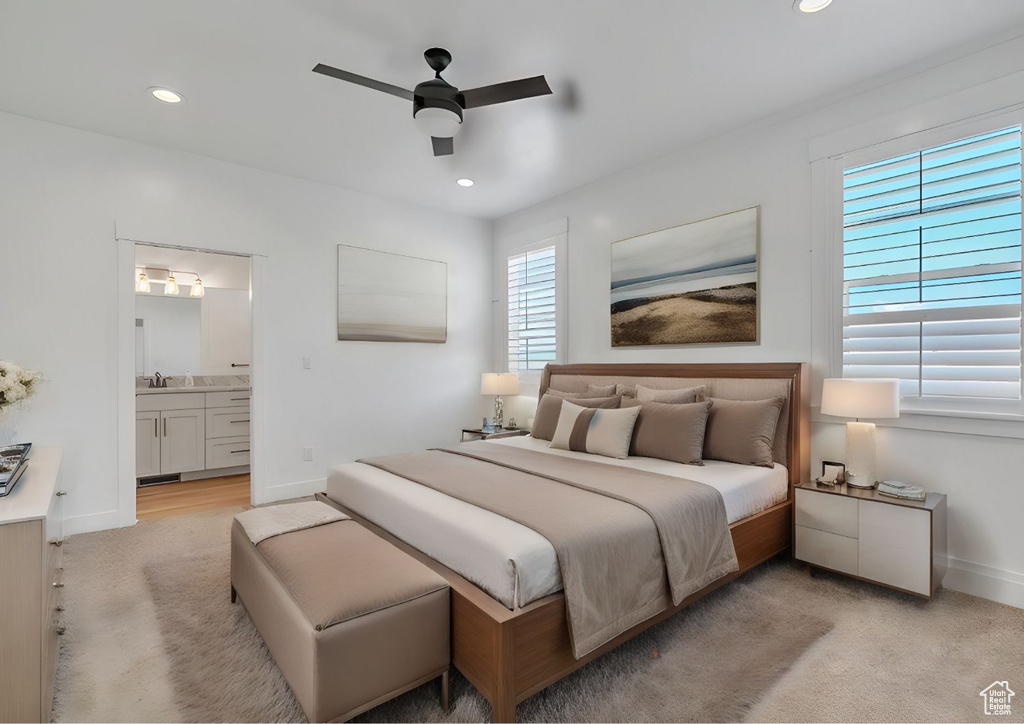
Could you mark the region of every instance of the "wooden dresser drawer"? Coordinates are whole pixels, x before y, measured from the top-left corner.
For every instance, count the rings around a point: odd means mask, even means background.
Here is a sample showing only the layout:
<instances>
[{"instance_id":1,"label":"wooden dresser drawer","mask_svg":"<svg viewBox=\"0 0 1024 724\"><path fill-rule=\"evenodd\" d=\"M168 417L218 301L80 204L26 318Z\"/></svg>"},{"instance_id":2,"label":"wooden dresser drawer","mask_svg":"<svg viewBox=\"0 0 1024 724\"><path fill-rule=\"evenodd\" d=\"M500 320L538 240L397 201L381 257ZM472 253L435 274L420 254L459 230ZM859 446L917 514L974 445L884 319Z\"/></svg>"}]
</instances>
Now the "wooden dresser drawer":
<instances>
[{"instance_id":1,"label":"wooden dresser drawer","mask_svg":"<svg viewBox=\"0 0 1024 724\"><path fill-rule=\"evenodd\" d=\"M931 549L930 529L931 525L931 517L928 510L921 510L884 503L868 501L859 501L859 538L879 546L926 553Z\"/></svg>"},{"instance_id":2,"label":"wooden dresser drawer","mask_svg":"<svg viewBox=\"0 0 1024 724\"><path fill-rule=\"evenodd\" d=\"M250 430L250 412L248 407L242 408L215 408L206 410L206 440L222 438L249 436Z\"/></svg>"},{"instance_id":3,"label":"wooden dresser drawer","mask_svg":"<svg viewBox=\"0 0 1024 724\"><path fill-rule=\"evenodd\" d=\"M795 528L795 557L799 560L841 572L856 575L858 571L858 543L856 539L803 526L798 524Z\"/></svg>"},{"instance_id":4,"label":"wooden dresser drawer","mask_svg":"<svg viewBox=\"0 0 1024 724\"><path fill-rule=\"evenodd\" d=\"M908 550L861 540L859 544L859 576L868 579L926 596L931 595L931 555L929 551L920 551Z\"/></svg>"},{"instance_id":5,"label":"wooden dresser drawer","mask_svg":"<svg viewBox=\"0 0 1024 724\"><path fill-rule=\"evenodd\" d=\"M846 497L827 493L802 490L798 489L796 493L795 506L795 525L856 539L858 536L858 500Z\"/></svg>"}]
</instances>

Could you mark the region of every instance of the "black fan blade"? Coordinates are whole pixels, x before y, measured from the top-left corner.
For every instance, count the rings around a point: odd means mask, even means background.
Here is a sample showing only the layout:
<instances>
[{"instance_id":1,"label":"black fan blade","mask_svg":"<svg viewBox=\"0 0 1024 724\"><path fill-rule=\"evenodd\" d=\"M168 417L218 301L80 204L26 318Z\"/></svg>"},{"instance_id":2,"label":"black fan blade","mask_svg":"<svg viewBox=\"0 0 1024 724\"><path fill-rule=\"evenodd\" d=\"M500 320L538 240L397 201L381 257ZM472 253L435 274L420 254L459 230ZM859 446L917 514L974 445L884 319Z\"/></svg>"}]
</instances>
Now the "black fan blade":
<instances>
[{"instance_id":1,"label":"black fan blade","mask_svg":"<svg viewBox=\"0 0 1024 724\"><path fill-rule=\"evenodd\" d=\"M452 155L454 151L453 137L431 137L434 156Z\"/></svg>"},{"instance_id":2,"label":"black fan blade","mask_svg":"<svg viewBox=\"0 0 1024 724\"><path fill-rule=\"evenodd\" d=\"M413 92L396 86L319 63L313 68L314 72L394 95L412 102L413 98Z\"/></svg>"},{"instance_id":3,"label":"black fan blade","mask_svg":"<svg viewBox=\"0 0 1024 724\"><path fill-rule=\"evenodd\" d=\"M537 96L551 94L552 92L544 76L534 77L461 91L463 101L462 105L466 109L502 103Z\"/></svg>"}]
</instances>

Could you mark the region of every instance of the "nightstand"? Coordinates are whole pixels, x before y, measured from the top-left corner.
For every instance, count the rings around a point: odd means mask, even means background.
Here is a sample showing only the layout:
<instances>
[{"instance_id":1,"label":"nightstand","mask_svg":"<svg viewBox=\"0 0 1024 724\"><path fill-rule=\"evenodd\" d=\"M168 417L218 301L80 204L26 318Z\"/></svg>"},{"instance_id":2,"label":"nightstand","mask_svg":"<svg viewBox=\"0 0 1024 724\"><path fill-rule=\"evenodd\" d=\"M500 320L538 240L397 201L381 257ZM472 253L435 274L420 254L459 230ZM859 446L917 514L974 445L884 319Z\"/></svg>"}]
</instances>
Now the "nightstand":
<instances>
[{"instance_id":1,"label":"nightstand","mask_svg":"<svg viewBox=\"0 0 1024 724\"><path fill-rule=\"evenodd\" d=\"M462 431L462 440L466 442L466 435L476 436L470 440L482 440L529 435L531 431L517 428L511 429L502 429L490 431L486 431L480 428L464 428Z\"/></svg>"},{"instance_id":2,"label":"nightstand","mask_svg":"<svg viewBox=\"0 0 1024 724\"><path fill-rule=\"evenodd\" d=\"M930 599L940 585L947 568L946 495L929 492L923 502L881 496L876 490L849 487L845 485L830 487L810 482L795 487L794 557L811 565L890 587Z\"/></svg>"}]
</instances>

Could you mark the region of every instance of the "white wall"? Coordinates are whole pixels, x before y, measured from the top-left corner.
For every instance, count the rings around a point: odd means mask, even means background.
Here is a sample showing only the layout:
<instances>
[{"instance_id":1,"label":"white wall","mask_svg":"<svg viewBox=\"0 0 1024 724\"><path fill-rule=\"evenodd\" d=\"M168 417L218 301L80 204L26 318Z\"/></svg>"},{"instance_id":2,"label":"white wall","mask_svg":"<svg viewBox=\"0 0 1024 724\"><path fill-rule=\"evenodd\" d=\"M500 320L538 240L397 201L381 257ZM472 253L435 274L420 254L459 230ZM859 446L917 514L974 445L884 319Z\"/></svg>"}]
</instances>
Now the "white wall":
<instances>
[{"instance_id":1,"label":"white wall","mask_svg":"<svg viewBox=\"0 0 1024 724\"><path fill-rule=\"evenodd\" d=\"M1024 83L1005 76L1024 70L1024 39L1019 38L964 57L936 59L930 69L908 68L858 88L604 179L496 221L494 265L504 264L505 251L528 230L569 217L568 362L719 362L828 360L827 335L812 323L812 309L826 305L821 286L811 280L825 273L818 259L812 259L812 197L809 143L834 130L882 118L895 136L916 129L927 121L928 102L965 89L991 107L975 108L969 98L964 103L963 116L1024 100ZM611 349L609 321L610 242L635 235L755 205L761 208L760 282L761 300L761 340L760 345ZM1024 606L1024 440L893 428L879 431L880 467L886 475L912 481L949 495L949 550L952 568L946 585ZM812 470L822 458L843 459L843 426L819 422L812 427ZM521 401L507 405L519 413L530 405ZM826 374L819 364L816 381Z\"/></svg>"},{"instance_id":2,"label":"white wall","mask_svg":"<svg viewBox=\"0 0 1024 724\"><path fill-rule=\"evenodd\" d=\"M329 466L355 457L408 450L457 440L459 428L477 418L480 373L489 367L491 224L168 150L102 136L0 113L0 264L6 269L0 307L0 355L43 372L47 382L21 414L21 435L37 444L63 446L66 528L67 533L116 525L118 504L116 418L117 306L115 237L265 255L264 305L266 471L272 500L308 493L320 486ZM336 245L341 242L444 260L449 268L449 341L443 345L344 343L336 342ZM302 462L302 447L315 447L315 462ZM302 370L301 357L312 357L312 370ZM89 283L53 283L54 279Z\"/></svg>"},{"instance_id":3,"label":"white wall","mask_svg":"<svg viewBox=\"0 0 1024 724\"><path fill-rule=\"evenodd\" d=\"M194 375L203 374L201 357L201 298L137 294L135 298L136 318L145 320L145 328L136 328L136 335L145 330L147 367L143 374L152 375L159 371L164 376L176 375L183 376L188 370Z\"/></svg>"}]
</instances>

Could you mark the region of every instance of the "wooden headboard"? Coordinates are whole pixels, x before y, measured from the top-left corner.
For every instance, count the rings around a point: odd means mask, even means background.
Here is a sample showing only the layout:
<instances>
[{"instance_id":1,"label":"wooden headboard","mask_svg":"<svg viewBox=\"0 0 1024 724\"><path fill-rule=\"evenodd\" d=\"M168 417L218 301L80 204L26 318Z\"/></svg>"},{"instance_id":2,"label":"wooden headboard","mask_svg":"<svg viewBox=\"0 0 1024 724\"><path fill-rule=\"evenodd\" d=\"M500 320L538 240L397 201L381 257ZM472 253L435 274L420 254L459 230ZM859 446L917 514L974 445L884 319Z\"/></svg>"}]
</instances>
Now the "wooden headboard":
<instances>
[{"instance_id":1,"label":"wooden headboard","mask_svg":"<svg viewBox=\"0 0 1024 724\"><path fill-rule=\"evenodd\" d=\"M785 454L791 487L810 479L809 408L809 390L808 367L806 363L745 363L695 364L593 363L595 364L547 365L544 369L540 387L540 396L549 388L571 391L573 386L565 383L575 377L587 378L587 382L598 384L635 384L638 378L665 378L666 383L673 378L691 381L716 380L777 380L788 383L788 408L780 418L786 420Z\"/></svg>"}]
</instances>

